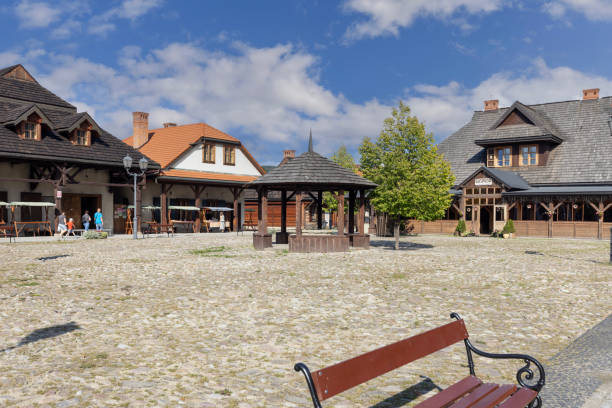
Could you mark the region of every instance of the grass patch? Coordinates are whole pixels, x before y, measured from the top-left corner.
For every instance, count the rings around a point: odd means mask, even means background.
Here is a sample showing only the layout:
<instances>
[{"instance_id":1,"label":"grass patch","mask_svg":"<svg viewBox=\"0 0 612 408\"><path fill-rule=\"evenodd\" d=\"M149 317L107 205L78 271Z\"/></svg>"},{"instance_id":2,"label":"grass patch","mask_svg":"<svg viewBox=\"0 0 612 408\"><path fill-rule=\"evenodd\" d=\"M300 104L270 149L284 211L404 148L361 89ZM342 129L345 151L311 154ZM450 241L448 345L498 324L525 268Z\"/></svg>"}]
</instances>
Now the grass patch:
<instances>
[{"instance_id":1,"label":"grass patch","mask_svg":"<svg viewBox=\"0 0 612 408\"><path fill-rule=\"evenodd\" d=\"M391 275L392 280L393 279L403 279L407 278L407 274L406 273L396 272Z\"/></svg>"},{"instance_id":2,"label":"grass patch","mask_svg":"<svg viewBox=\"0 0 612 408\"><path fill-rule=\"evenodd\" d=\"M228 248L224 246L219 246L215 247L211 247L202 249L195 250L191 250L188 252L194 255L204 255L214 253L218 253L223 252Z\"/></svg>"},{"instance_id":3,"label":"grass patch","mask_svg":"<svg viewBox=\"0 0 612 408\"><path fill-rule=\"evenodd\" d=\"M39 283L35 281L31 281L33 282L23 282L18 284L17 286L22 287L36 286L40 284Z\"/></svg>"},{"instance_id":4,"label":"grass patch","mask_svg":"<svg viewBox=\"0 0 612 408\"><path fill-rule=\"evenodd\" d=\"M88 369L98 367L102 365L104 361L108 359L108 353L104 352L99 352L97 353L92 353L84 355L79 365L80 368L84 369Z\"/></svg>"}]
</instances>

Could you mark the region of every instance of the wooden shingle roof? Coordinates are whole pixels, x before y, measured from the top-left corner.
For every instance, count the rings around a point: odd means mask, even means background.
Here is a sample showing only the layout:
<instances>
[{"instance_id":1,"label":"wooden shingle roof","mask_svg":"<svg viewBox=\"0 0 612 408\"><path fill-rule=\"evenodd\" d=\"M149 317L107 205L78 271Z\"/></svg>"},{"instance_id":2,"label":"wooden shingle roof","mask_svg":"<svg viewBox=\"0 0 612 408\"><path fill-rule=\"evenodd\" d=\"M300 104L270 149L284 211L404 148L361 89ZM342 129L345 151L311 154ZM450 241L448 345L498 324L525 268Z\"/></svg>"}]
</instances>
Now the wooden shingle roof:
<instances>
[{"instance_id":1,"label":"wooden shingle roof","mask_svg":"<svg viewBox=\"0 0 612 408\"><path fill-rule=\"evenodd\" d=\"M308 191L331 190L371 189L376 187L376 184L362 177L313 151L312 150L312 142L310 142L309 150L299 156L288 161L247 185L252 188L286 189L290 190L294 188L301 189L307 189Z\"/></svg>"}]
</instances>

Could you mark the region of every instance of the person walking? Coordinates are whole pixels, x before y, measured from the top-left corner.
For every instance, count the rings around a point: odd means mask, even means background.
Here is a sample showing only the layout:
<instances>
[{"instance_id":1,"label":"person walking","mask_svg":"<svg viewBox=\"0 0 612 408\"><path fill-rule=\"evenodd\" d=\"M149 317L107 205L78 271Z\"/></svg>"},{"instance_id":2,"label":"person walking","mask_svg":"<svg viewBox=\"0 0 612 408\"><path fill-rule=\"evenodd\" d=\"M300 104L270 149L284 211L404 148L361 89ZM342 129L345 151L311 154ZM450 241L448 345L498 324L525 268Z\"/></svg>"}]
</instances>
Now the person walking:
<instances>
[{"instance_id":1,"label":"person walking","mask_svg":"<svg viewBox=\"0 0 612 408\"><path fill-rule=\"evenodd\" d=\"M71 236L69 235L75 236L74 231L75 226L73 218L70 218L68 222L66 224L67 228L67 232L66 236Z\"/></svg>"},{"instance_id":2,"label":"person walking","mask_svg":"<svg viewBox=\"0 0 612 408\"><path fill-rule=\"evenodd\" d=\"M58 229L60 236L60 238L63 238L64 234L66 234L68 230L67 228L66 221L66 217L65 212L62 212L58 217Z\"/></svg>"},{"instance_id":3,"label":"person walking","mask_svg":"<svg viewBox=\"0 0 612 408\"><path fill-rule=\"evenodd\" d=\"M96 213L94 215L94 220L96 228L96 231L102 231L103 229L103 216L100 208L98 208Z\"/></svg>"},{"instance_id":4,"label":"person walking","mask_svg":"<svg viewBox=\"0 0 612 408\"><path fill-rule=\"evenodd\" d=\"M89 228L91 220L91 216L89 215L88 210L85 210L85 211L82 217L82 224L85 232L87 232Z\"/></svg>"}]
</instances>

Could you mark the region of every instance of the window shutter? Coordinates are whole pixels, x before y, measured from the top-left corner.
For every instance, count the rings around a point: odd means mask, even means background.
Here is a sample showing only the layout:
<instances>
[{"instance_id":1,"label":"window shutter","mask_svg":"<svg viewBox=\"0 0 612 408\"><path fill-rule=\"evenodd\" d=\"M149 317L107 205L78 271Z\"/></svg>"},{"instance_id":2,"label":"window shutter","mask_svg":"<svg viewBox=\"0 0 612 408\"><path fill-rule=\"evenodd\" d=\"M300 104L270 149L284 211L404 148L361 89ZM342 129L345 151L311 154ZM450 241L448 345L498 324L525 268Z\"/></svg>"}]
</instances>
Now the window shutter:
<instances>
[{"instance_id":1,"label":"window shutter","mask_svg":"<svg viewBox=\"0 0 612 408\"><path fill-rule=\"evenodd\" d=\"M231 164L235 164L235 147L232 147L231 150Z\"/></svg>"},{"instance_id":2,"label":"window shutter","mask_svg":"<svg viewBox=\"0 0 612 408\"><path fill-rule=\"evenodd\" d=\"M215 159L216 145L214 144L209 144L210 153L211 161L211 162L215 163L216 160Z\"/></svg>"}]
</instances>

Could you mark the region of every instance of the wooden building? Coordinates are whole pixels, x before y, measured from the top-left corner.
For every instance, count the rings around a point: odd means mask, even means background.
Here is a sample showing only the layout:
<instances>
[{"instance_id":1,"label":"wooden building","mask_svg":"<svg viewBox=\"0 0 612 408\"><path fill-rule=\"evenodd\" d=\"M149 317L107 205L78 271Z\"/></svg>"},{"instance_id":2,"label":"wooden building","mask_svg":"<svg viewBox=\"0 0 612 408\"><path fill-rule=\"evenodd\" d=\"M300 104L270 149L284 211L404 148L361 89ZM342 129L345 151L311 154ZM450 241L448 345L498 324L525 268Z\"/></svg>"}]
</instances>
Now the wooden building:
<instances>
[{"instance_id":1,"label":"wooden building","mask_svg":"<svg viewBox=\"0 0 612 408\"><path fill-rule=\"evenodd\" d=\"M93 215L97 208L101 208L105 218L105 227L112 228L111 222L117 190L131 187L122 163L123 157L129 153L136 161L144 156L102 129L87 112L77 112L76 107L46 89L20 64L0 69L0 202L44 202L55 203L56 209L48 215L53 226L56 213L63 211L80 226L82 213L87 210ZM46 219L41 206L22 207L13 213L14 221L35 223ZM0 223L8 221L9 215L5 208L0 213ZM156 172L160 167L156 162L150 161L150 173Z\"/></svg>"},{"instance_id":2,"label":"wooden building","mask_svg":"<svg viewBox=\"0 0 612 408\"><path fill-rule=\"evenodd\" d=\"M459 218L465 218L468 229L478 234L487 234L502 229L507 219L513 219L518 236L609 238L612 223L612 97L599 98L599 89L583 90L583 99L530 105L525 105L517 101L509 107L500 108L496 100L486 101L484 111L475 112L470 122L439 144L439 150L450 163L457 182L453 189L454 201L444 220L429 223L411 222L409 228L417 232L453 232Z\"/></svg>"},{"instance_id":3,"label":"wooden building","mask_svg":"<svg viewBox=\"0 0 612 408\"><path fill-rule=\"evenodd\" d=\"M175 221L194 222L194 231L200 231L206 219L210 221L211 217L219 217L218 213L206 209L223 207L231 209L227 214L226 221L234 230L245 221L244 185L254 180L265 172L240 140L205 123L182 125L167 122L160 129L149 129L148 112L133 112L133 134L123 141L157 162L161 165L161 171L156 177L149 179L142 195L142 205L162 207L158 214L152 214L148 217L159 218L155 221L165 224L171 219ZM169 206L198 207L203 211L168 211ZM124 203L131 202L129 190L125 190Z\"/></svg>"}]
</instances>

